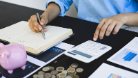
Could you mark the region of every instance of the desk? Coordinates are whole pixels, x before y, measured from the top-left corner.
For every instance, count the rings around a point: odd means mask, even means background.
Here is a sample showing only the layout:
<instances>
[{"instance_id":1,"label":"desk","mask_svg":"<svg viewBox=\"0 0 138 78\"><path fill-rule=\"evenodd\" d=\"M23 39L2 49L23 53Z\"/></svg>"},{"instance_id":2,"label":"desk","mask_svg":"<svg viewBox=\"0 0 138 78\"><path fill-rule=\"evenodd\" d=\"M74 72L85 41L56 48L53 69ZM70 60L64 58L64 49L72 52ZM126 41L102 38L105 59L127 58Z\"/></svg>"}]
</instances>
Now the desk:
<instances>
[{"instance_id":1,"label":"desk","mask_svg":"<svg viewBox=\"0 0 138 78\"><path fill-rule=\"evenodd\" d=\"M88 64L81 62L71 58L64 55L63 55L57 59L57 62L50 65L57 66L62 66L67 67L71 64L74 63L78 63L79 67L80 67L84 68L84 72L80 74L77 74L81 77L79 78L86 78L91 74L104 62L111 65L128 70L133 72L138 73L138 72L132 70L116 64L106 61L106 60L120 49L125 45L132 39L136 36L138 36L138 34L134 32L126 31L128 30L122 30L122 29L117 33L119 34L114 35L112 34L108 37L104 37L104 39L102 40L98 39L97 42L98 42L112 46L112 50L111 50L98 59ZM93 35L98 24L97 23L89 22L84 20L76 19L78 18L73 18L67 16L63 17L58 17L48 24L51 25L55 25L64 27L68 28L72 28L75 35L74 35L70 38L64 41L65 42L71 44L77 45L87 40L91 40L93 39ZM3 2L0 1L0 28L3 28L19 21L26 20L24 21L28 21L28 20L32 14L36 14L34 13L39 12L41 14L43 11L38 10L21 6L16 5Z\"/></svg>"}]
</instances>

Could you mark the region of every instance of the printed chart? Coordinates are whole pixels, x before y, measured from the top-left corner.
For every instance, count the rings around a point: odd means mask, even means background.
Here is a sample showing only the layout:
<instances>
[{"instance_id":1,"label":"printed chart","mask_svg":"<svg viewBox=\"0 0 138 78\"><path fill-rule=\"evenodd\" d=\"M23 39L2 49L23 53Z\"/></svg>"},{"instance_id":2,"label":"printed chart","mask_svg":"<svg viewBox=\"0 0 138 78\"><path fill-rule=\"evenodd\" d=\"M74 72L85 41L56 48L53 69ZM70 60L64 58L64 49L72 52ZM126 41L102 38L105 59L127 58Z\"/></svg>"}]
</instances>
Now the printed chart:
<instances>
[{"instance_id":1,"label":"printed chart","mask_svg":"<svg viewBox=\"0 0 138 78\"><path fill-rule=\"evenodd\" d=\"M116 53L107 60L123 66L134 70L137 71L138 71L138 37L136 37L132 40L126 45Z\"/></svg>"},{"instance_id":2,"label":"printed chart","mask_svg":"<svg viewBox=\"0 0 138 78\"><path fill-rule=\"evenodd\" d=\"M109 65L105 63L103 63L95 72L91 74L88 78L138 78L138 74L132 72L119 68ZM108 69L107 70L107 68L108 68ZM106 72L105 73L105 71L106 71Z\"/></svg>"}]
</instances>

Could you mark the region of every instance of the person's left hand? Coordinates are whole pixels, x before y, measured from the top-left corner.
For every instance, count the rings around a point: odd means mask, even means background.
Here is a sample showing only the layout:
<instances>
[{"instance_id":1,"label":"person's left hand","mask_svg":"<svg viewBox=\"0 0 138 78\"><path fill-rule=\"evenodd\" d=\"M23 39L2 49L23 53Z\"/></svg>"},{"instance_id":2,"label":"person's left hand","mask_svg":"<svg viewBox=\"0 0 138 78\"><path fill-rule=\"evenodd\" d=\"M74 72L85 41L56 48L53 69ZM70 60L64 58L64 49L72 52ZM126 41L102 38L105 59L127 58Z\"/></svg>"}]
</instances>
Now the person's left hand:
<instances>
[{"instance_id":1,"label":"person's left hand","mask_svg":"<svg viewBox=\"0 0 138 78\"><path fill-rule=\"evenodd\" d=\"M127 20L127 16L126 16L123 14L117 14L119 15L110 16L112 17L102 19L97 27L95 32L94 35L93 39L95 42L98 38L98 35L100 39L103 39L104 35L109 36L112 31L113 34L117 34L117 33L121 27L125 24Z\"/></svg>"}]
</instances>

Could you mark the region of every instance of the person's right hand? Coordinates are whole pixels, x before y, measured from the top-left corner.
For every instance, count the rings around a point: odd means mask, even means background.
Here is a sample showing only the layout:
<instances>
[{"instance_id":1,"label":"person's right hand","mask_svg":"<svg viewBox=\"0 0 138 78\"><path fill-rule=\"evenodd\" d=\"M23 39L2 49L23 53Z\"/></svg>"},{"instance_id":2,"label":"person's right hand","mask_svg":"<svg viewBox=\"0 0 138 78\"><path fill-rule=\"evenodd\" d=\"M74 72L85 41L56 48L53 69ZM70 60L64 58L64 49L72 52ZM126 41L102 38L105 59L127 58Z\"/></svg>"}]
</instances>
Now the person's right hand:
<instances>
[{"instance_id":1,"label":"person's right hand","mask_svg":"<svg viewBox=\"0 0 138 78\"><path fill-rule=\"evenodd\" d=\"M37 16L36 15L32 15L28 21L29 22L29 26L31 30L35 32L40 32L42 28L41 26L45 27L48 22L48 20L46 16L40 16L41 17L40 24L37 22ZM44 28L44 32L46 32L47 30L46 28ZM40 26L40 25L42 25Z\"/></svg>"}]
</instances>

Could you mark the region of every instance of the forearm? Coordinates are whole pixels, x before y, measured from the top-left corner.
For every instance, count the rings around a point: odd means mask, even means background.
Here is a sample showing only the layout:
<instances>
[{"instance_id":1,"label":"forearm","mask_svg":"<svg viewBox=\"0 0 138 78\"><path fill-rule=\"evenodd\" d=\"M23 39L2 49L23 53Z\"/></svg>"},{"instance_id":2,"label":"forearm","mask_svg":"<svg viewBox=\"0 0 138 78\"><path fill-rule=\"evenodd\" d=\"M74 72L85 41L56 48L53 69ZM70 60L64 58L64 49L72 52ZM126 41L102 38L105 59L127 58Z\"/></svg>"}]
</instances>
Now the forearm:
<instances>
[{"instance_id":1,"label":"forearm","mask_svg":"<svg viewBox=\"0 0 138 78\"><path fill-rule=\"evenodd\" d=\"M123 15L124 15L126 20L125 25L130 26L138 26L138 13L123 13Z\"/></svg>"},{"instance_id":2,"label":"forearm","mask_svg":"<svg viewBox=\"0 0 138 78\"><path fill-rule=\"evenodd\" d=\"M48 18L48 22L52 21L53 19L57 17L60 13L60 7L55 3L50 3L45 11L42 15L42 16L46 16Z\"/></svg>"}]
</instances>

